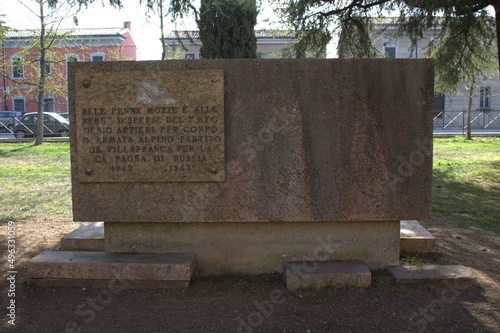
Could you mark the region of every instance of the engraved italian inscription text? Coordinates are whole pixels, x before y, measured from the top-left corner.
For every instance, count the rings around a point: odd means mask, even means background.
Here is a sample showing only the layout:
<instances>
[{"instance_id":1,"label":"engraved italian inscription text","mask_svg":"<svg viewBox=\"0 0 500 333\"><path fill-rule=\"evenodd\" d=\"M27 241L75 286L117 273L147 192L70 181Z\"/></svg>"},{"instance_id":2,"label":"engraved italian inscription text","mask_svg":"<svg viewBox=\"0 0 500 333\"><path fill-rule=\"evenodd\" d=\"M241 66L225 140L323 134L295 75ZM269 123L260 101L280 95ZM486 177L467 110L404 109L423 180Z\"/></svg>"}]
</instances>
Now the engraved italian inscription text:
<instances>
[{"instance_id":1,"label":"engraved italian inscription text","mask_svg":"<svg viewBox=\"0 0 500 333\"><path fill-rule=\"evenodd\" d=\"M130 72L104 73L92 73L91 77L83 73L76 73L77 89L75 103L75 111L79 174L79 180L83 182L199 182L224 180L224 99L223 72L216 70L190 70L156 73ZM91 84L86 87L78 84L85 80Z\"/></svg>"}]
</instances>

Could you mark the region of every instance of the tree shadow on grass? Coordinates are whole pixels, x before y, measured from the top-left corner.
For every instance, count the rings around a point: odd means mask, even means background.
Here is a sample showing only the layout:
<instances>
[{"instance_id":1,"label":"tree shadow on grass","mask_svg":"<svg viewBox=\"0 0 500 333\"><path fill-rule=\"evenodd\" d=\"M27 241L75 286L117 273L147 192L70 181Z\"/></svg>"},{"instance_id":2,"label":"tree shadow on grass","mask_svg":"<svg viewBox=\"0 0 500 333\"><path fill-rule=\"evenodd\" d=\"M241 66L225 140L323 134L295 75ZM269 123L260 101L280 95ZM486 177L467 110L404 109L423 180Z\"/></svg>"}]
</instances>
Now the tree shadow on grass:
<instances>
[{"instance_id":1,"label":"tree shadow on grass","mask_svg":"<svg viewBox=\"0 0 500 333\"><path fill-rule=\"evenodd\" d=\"M15 149L6 149L3 147L9 147L4 145L5 146L0 145L0 158L5 157L10 157L10 156L15 154L16 153L33 147L36 146L34 143Z\"/></svg>"},{"instance_id":2,"label":"tree shadow on grass","mask_svg":"<svg viewBox=\"0 0 500 333\"><path fill-rule=\"evenodd\" d=\"M500 233L500 197L500 186L493 186L487 187L469 182L460 182L454 177L452 172L448 172L447 168L433 170L433 193L432 204L433 218L445 220L463 227L474 227L493 232Z\"/></svg>"}]
</instances>

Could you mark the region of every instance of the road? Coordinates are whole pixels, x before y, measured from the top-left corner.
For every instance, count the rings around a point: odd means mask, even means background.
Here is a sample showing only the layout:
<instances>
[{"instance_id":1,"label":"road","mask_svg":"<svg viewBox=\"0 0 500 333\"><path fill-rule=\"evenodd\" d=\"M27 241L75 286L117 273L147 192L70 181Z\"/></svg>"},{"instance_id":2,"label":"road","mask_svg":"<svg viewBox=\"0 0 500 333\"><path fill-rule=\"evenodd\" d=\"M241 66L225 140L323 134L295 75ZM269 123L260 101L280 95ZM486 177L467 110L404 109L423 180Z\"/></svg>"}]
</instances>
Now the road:
<instances>
[{"instance_id":1,"label":"road","mask_svg":"<svg viewBox=\"0 0 500 333\"><path fill-rule=\"evenodd\" d=\"M435 137L444 136L465 136L466 132L464 129L464 131L460 130L448 130L434 129L433 133ZM498 129L488 129L484 130L484 129L477 130L473 129L471 133L473 137L474 136L500 136L500 130Z\"/></svg>"},{"instance_id":2,"label":"road","mask_svg":"<svg viewBox=\"0 0 500 333\"><path fill-rule=\"evenodd\" d=\"M0 133L0 139L12 139L16 137L13 134L9 133L2 133L4 132Z\"/></svg>"}]
</instances>

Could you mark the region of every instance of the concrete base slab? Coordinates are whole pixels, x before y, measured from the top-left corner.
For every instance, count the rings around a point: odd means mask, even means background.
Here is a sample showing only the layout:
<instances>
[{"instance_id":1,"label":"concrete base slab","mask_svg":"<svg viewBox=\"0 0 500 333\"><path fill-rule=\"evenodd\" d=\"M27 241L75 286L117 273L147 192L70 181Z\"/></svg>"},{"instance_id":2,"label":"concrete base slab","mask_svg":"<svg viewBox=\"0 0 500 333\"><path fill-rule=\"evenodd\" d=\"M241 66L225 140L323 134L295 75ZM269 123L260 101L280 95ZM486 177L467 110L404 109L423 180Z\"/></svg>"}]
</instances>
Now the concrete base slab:
<instances>
[{"instance_id":1,"label":"concrete base slab","mask_svg":"<svg viewBox=\"0 0 500 333\"><path fill-rule=\"evenodd\" d=\"M307 262L294 262L288 263L285 267L285 277L287 289L294 290L301 288L321 288L329 286L336 287L361 287L365 288L370 286L371 282L371 272L367 265L362 261L348 261L340 262L324 261L326 262L316 261Z\"/></svg>"},{"instance_id":2,"label":"concrete base slab","mask_svg":"<svg viewBox=\"0 0 500 333\"><path fill-rule=\"evenodd\" d=\"M61 251L105 251L104 226L104 222L89 222L61 238ZM400 252L423 253L431 253L435 252L436 246L436 238L429 232L416 220L400 220Z\"/></svg>"},{"instance_id":3,"label":"concrete base slab","mask_svg":"<svg viewBox=\"0 0 500 333\"><path fill-rule=\"evenodd\" d=\"M436 238L421 225L418 221L414 220L400 220L400 252L421 253L432 253L436 251Z\"/></svg>"},{"instance_id":4,"label":"concrete base slab","mask_svg":"<svg viewBox=\"0 0 500 333\"><path fill-rule=\"evenodd\" d=\"M80 227L61 238L61 251L105 251L104 228L104 222L88 222Z\"/></svg>"},{"instance_id":5,"label":"concrete base slab","mask_svg":"<svg viewBox=\"0 0 500 333\"><path fill-rule=\"evenodd\" d=\"M471 269L461 265L424 265L420 266L400 266L388 267L389 272L391 273L396 281L402 283L410 283L422 281L423 282L442 282L451 283L454 288L461 289L465 289L470 287L475 284L476 278Z\"/></svg>"},{"instance_id":6,"label":"concrete base slab","mask_svg":"<svg viewBox=\"0 0 500 333\"><path fill-rule=\"evenodd\" d=\"M89 286L101 287L105 285L127 285L131 287L139 285L159 287L171 282L174 284L189 285L194 272L194 254L182 253L149 254L145 253L113 253L82 251L45 251L29 261L27 265L27 274L30 282L42 285L80 286L84 283Z\"/></svg>"},{"instance_id":7,"label":"concrete base slab","mask_svg":"<svg viewBox=\"0 0 500 333\"><path fill-rule=\"evenodd\" d=\"M399 264L400 253L399 248L400 225L398 221L318 222L259 222L235 223L231 222L189 223L129 223L104 222L106 252L166 253L171 252L196 253L196 275L201 276L217 275L230 273L243 274L253 274L282 273L287 262L312 260L321 261L363 260L372 269L378 269Z\"/></svg>"}]
</instances>

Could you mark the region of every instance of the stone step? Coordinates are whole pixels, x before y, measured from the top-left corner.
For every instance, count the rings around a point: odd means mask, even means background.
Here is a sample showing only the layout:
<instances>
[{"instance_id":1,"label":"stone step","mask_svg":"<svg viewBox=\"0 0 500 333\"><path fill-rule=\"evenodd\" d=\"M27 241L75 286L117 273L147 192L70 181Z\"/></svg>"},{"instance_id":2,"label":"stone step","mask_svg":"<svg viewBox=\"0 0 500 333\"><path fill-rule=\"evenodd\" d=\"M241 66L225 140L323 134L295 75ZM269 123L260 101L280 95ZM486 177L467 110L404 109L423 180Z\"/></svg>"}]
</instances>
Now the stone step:
<instances>
[{"instance_id":1,"label":"stone step","mask_svg":"<svg viewBox=\"0 0 500 333\"><path fill-rule=\"evenodd\" d=\"M291 262L285 265L285 277L287 289L294 290L301 288L321 288L329 286L334 287L361 287L365 288L370 286L371 282L371 272L365 262L356 260L350 261L317 261Z\"/></svg>"},{"instance_id":2,"label":"stone step","mask_svg":"<svg viewBox=\"0 0 500 333\"><path fill-rule=\"evenodd\" d=\"M415 253L432 253L436 251L436 238L421 225L418 221L414 220L400 220L400 252L402 253L406 252Z\"/></svg>"},{"instance_id":3,"label":"stone step","mask_svg":"<svg viewBox=\"0 0 500 333\"><path fill-rule=\"evenodd\" d=\"M45 251L29 261L27 265L27 274L29 282L42 286L64 286L110 288L119 285L123 288L145 288L189 287L195 268L195 255L188 253L171 253L159 254L137 253L114 253L83 251Z\"/></svg>"},{"instance_id":4,"label":"stone step","mask_svg":"<svg viewBox=\"0 0 500 333\"><path fill-rule=\"evenodd\" d=\"M473 273L470 268L460 265L439 265L429 264L431 265L409 266L400 266L388 267L389 272L392 274L396 282L403 283L428 282L444 282L456 289L465 289L470 287L476 283L476 277Z\"/></svg>"},{"instance_id":5,"label":"stone step","mask_svg":"<svg viewBox=\"0 0 500 333\"><path fill-rule=\"evenodd\" d=\"M105 251L104 228L104 222L88 222L71 232L61 238L61 251Z\"/></svg>"}]
</instances>

